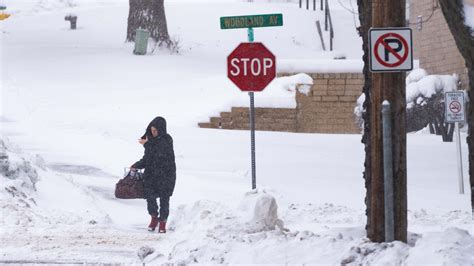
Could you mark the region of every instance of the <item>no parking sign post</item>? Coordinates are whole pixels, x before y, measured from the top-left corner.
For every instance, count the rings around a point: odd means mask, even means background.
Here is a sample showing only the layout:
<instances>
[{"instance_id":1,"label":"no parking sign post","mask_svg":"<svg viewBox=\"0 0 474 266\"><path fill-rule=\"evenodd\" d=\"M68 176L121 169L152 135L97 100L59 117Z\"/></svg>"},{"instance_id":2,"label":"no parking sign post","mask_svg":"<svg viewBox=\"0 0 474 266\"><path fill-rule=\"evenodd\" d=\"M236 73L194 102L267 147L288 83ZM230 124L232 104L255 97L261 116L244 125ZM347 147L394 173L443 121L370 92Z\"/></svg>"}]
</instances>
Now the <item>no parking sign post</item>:
<instances>
[{"instance_id":1,"label":"no parking sign post","mask_svg":"<svg viewBox=\"0 0 474 266\"><path fill-rule=\"evenodd\" d=\"M374 223L368 233L372 240L382 239L388 242L399 240L406 241L406 177L406 148L405 144L406 132L402 117L405 113L389 106L402 106L406 101L404 96L405 86L401 72L413 70L412 33L410 28L400 27L385 27L383 28L370 28L369 33L369 54L370 70L372 74L372 89L371 106L372 113L371 139L373 150L371 162L375 166L371 169L372 181L370 186L372 193L371 199L374 203L372 207L379 210L369 214ZM374 16L373 24L378 26L402 24L397 19L384 16ZM388 10L379 7L374 7L374 12L384 12ZM374 222L381 218L384 222L384 226ZM379 232L385 231L382 237ZM382 120L377 116L382 115ZM379 142L383 138L383 144ZM401 16L402 10L396 10L399 11ZM374 202L384 202L379 204Z\"/></svg>"},{"instance_id":2,"label":"no parking sign post","mask_svg":"<svg viewBox=\"0 0 474 266\"><path fill-rule=\"evenodd\" d=\"M460 91L455 91L451 92L445 92L445 123L455 123L456 137L457 162L458 166L459 188L460 194L464 194L463 169L462 164L462 157L460 135L459 122L465 122L465 109L464 92Z\"/></svg>"}]
</instances>

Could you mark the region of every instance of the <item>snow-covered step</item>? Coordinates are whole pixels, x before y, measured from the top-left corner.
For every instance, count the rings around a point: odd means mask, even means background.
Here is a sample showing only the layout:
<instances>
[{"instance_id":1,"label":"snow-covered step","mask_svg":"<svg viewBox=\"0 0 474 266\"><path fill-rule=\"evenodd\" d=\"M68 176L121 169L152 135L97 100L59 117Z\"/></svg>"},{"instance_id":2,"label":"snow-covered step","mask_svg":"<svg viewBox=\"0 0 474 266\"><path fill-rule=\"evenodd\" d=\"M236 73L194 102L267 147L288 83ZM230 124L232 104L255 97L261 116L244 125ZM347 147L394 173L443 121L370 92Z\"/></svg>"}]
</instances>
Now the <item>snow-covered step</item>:
<instances>
[{"instance_id":1,"label":"snow-covered step","mask_svg":"<svg viewBox=\"0 0 474 266\"><path fill-rule=\"evenodd\" d=\"M297 110L289 108L255 108L255 124L256 130L267 131L297 132L296 119ZM204 128L217 128L226 129L249 130L249 108L245 107L232 107L231 112L221 112L219 117L211 117L209 123L198 123L199 127Z\"/></svg>"}]
</instances>

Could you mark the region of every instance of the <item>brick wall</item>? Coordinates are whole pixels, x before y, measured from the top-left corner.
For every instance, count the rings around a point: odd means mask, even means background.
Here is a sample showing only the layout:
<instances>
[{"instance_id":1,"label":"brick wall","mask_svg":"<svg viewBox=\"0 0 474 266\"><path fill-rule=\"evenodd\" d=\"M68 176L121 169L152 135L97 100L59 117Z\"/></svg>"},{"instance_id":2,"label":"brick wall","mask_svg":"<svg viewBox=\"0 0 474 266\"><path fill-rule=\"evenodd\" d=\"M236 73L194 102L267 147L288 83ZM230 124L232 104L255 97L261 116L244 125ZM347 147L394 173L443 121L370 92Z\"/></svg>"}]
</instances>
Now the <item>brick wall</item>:
<instances>
[{"instance_id":1,"label":"brick wall","mask_svg":"<svg viewBox=\"0 0 474 266\"><path fill-rule=\"evenodd\" d=\"M462 85L462 89L468 89L468 84L467 69L465 66L465 62L458 50L438 3L437 0L410 0L410 22L417 23L417 18L420 14L425 21L432 15L428 22L422 23L422 29L418 30L416 25L411 26L413 32L414 58L420 60L420 67L427 70L428 74L450 74L457 73L461 79Z\"/></svg>"},{"instance_id":2,"label":"brick wall","mask_svg":"<svg viewBox=\"0 0 474 266\"><path fill-rule=\"evenodd\" d=\"M271 131L317 133L360 133L360 129L356 126L355 119L353 112L357 99L361 93L364 80L362 74L344 73L333 73L329 74L310 74L315 82L308 95L297 92L296 97L297 106L295 109L279 108L256 108L255 113L256 130ZM245 107L233 107L230 112L221 112L219 116L210 118L210 122L203 123L199 123L199 127L206 128L239 129L249 130L249 108ZM285 74L279 76L291 75L293 74Z\"/></svg>"},{"instance_id":3,"label":"brick wall","mask_svg":"<svg viewBox=\"0 0 474 266\"><path fill-rule=\"evenodd\" d=\"M335 133L360 133L360 129L356 126L355 119L353 112L357 99L361 94L364 81L363 74L353 73L333 73L329 74L311 74L314 83L308 96L298 93L296 97L297 103L297 128L298 132Z\"/></svg>"},{"instance_id":4,"label":"brick wall","mask_svg":"<svg viewBox=\"0 0 474 266\"><path fill-rule=\"evenodd\" d=\"M296 123L296 115L297 111L296 109L280 108L255 108L255 126L256 130L269 131L297 132ZM206 123L199 123L200 128L219 128L226 129L249 130L249 107L232 107L230 112L221 112L219 117L211 117L210 122Z\"/></svg>"}]
</instances>

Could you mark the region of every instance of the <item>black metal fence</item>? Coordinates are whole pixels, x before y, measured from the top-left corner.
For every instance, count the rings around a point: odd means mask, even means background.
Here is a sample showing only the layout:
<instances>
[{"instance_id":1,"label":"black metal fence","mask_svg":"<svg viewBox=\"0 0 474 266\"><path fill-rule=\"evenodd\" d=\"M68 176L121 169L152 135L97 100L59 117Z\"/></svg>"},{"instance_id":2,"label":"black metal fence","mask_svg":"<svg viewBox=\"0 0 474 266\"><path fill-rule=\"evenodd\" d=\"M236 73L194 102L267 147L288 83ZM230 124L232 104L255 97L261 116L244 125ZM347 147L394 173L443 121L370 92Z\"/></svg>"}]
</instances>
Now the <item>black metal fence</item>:
<instances>
[{"instance_id":1,"label":"black metal fence","mask_svg":"<svg viewBox=\"0 0 474 266\"><path fill-rule=\"evenodd\" d=\"M334 50L333 49L333 46L334 32L332 20L329 6L328 1L329 0L325 0L325 31L328 31L328 27L329 25L330 43L330 51ZM321 1L322 3L322 0Z\"/></svg>"},{"instance_id":2,"label":"black metal fence","mask_svg":"<svg viewBox=\"0 0 474 266\"><path fill-rule=\"evenodd\" d=\"M310 0L306 0L306 9L309 10L310 6ZM317 2L316 0L312 0L313 9L315 12L316 8L316 2ZM322 12L323 8L323 0L320 0L320 9ZM303 0L299 0L299 7L302 8L303 6Z\"/></svg>"},{"instance_id":3,"label":"black metal fence","mask_svg":"<svg viewBox=\"0 0 474 266\"><path fill-rule=\"evenodd\" d=\"M317 7L317 2L319 1L319 6L321 11L325 10L324 11L325 15L325 23L324 30L329 32L330 45L329 46L330 51L334 50L333 49L334 30L329 5L327 0L298 0L299 2L299 8L303 8L303 4L307 10L309 10L312 2L312 7L313 11L316 11ZM247 2L254 2L254 0L247 0ZM287 2L295 2L292 0L287 0ZM323 46L324 48L324 43L322 39ZM321 37L322 38L322 36L320 33Z\"/></svg>"},{"instance_id":4,"label":"black metal fence","mask_svg":"<svg viewBox=\"0 0 474 266\"><path fill-rule=\"evenodd\" d=\"M328 2L328 0L319 0L320 6L320 10L323 11L324 9L325 17L325 25L324 30L327 31L329 30L330 47L329 47L331 52L333 49L334 30L331 15L330 8ZM312 6L314 11L316 10L317 2L316 0L312 0ZM309 10L310 8L310 0L305 0L306 4L306 9ZM303 9L303 4L304 0L299 0L299 7ZM323 46L324 48L324 43Z\"/></svg>"}]
</instances>

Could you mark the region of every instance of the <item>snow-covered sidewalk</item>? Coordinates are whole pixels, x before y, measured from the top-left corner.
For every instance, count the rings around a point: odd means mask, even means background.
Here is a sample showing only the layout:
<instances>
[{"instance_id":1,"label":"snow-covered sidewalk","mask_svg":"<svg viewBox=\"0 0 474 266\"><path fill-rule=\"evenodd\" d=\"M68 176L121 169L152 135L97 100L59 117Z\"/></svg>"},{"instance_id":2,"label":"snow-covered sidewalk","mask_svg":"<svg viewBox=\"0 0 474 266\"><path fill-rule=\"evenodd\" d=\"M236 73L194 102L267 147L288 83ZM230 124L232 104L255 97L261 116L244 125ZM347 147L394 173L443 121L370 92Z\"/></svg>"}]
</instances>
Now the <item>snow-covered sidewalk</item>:
<instances>
[{"instance_id":1,"label":"snow-covered sidewalk","mask_svg":"<svg viewBox=\"0 0 474 266\"><path fill-rule=\"evenodd\" d=\"M440 263L466 265L473 261L474 242L471 216L467 204L456 206L455 198L464 199L468 197L456 195L455 184L445 186L455 190L450 192L445 189L442 195L439 190L423 186L415 176L409 179L409 243L373 244L365 238L365 217L361 199L350 194L336 195L339 186L352 187L355 193L364 181L360 177L336 180L324 177L300 178L293 179L297 184L292 184L290 179L284 184L278 184L266 175L260 177L258 193L246 193L248 175L244 178L214 172L215 178L209 176L211 172L196 172L180 175L168 225L168 233L164 235L146 232L147 219L143 200L118 200L113 198L113 185L119 179L94 168L48 164L36 156L30 156L7 146L10 174L17 168L19 178L12 180L2 175L2 183L10 190L0 191L2 215L1 226L2 262L69 263L140 263L144 250L154 250L143 261L160 264L165 262L180 263L326 263L330 264L351 263L405 263L416 265L423 263ZM256 203L260 198L275 197L278 207L277 216L283 223L283 230L265 228L256 223ZM321 139L339 139L342 144L338 149L343 149L346 136L320 135ZM30 182L35 172L40 180L35 185L37 192L30 186L17 184ZM324 167L337 157L331 156L316 163L316 167ZM280 170L291 169L293 163L284 164L282 159L273 159L280 162ZM419 140L429 138L425 135L409 135ZM438 194L438 199L426 199L431 193ZM200 189L210 189L207 195L202 195ZM288 134L277 134L289 142ZM436 187L441 188L442 180L438 180ZM218 192L222 189L227 191L226 196ZM338 170L339 175L343 177L345 171ZM264 166L261 172L265 173L269 170ZM262 217L275 218L268 214ZM310 185L314 181L323 183ZM217 183L217 179L225 181Z\"/></svg>"}]
</instances>

